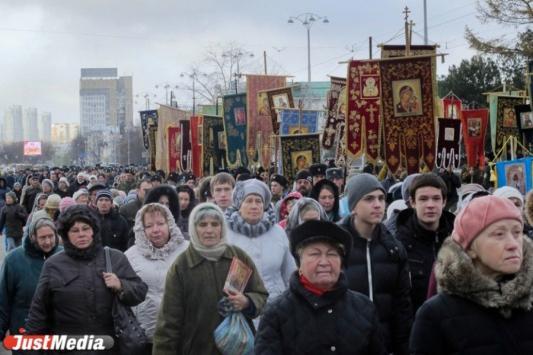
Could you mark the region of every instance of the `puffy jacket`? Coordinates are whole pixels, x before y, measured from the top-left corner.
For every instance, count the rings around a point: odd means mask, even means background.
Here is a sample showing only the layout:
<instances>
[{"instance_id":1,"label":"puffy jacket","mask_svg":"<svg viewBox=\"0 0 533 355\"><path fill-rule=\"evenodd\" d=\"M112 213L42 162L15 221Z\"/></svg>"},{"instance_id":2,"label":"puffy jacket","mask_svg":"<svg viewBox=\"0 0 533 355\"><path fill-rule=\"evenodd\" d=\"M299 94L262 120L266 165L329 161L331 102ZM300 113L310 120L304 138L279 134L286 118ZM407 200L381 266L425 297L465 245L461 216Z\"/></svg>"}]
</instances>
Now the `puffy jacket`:
<instances>
[{"instance_id":1,"label":"puffy jacket","mask_svg":"<svg viewBox=\"0 0 533 355\"><path fill-rule=\"evenodd\" d=\"M444 355L451 354L474 355L533 354L533 336L531 332L533 328L533 244L528 238L524 238L523 263L520 271L513 277L504 278L499 282L483 275L477 270L470 258L458 244L449 238L444 243L440 251L435 271L440 293L424 303L417 313L411 336L410 345L411 353L415 355Z\"/></svg>"},{"instance_id":2,"label":"puffy jacket","mask_svg":"<svg viewBox=\"0 0 533 355\"><path fill-rule=\"evenodd\" d=\"M377 225L371 240L367 240L360 236L352 224L352 216L347 216L339 224L353 236L353 248L347 263L346 274L349 289L366 294L374 303L377 309L382 326L387 352L397 354L408 354L409 335L412 323L413 316L410 297L410 286L409 271L406 252L401 243L394 238L382 224Z\"/></svg>"},{"instance_id":3,"label":"puffy jacket","mask_svg":"<svg viewBox=\"0 0 533 355\"><path fill-rule=\"evenodd\" d=\"M102 243L103 246L108 246L111 248L117 249L123 252L128 248L129 230L126 220L113 208L112 208L109 213L105 215L99 214Z\"/></svg>"},{"instance_id":4,"label":"puffy jacket","mask_svg":"<svg viewBox=\"0 0 533 355\"><path fill-rule=\"evenodd\" d=\"M425 302L427 293L429 281L433 265L441 246L443 242L452 232L455 215L444 210L439 222L439 227L437 231L431 231L424 228L419 223L414 209L410 208L400 212L397 221L397 232L395 236L403 245L407 252L412 283L411 298L414 313Z\"/></svg>"},{"instance_id":5,"label":"puffy jacket","mask_svg":"<svg viewBox=\"0 0 533 355\"><path fill-rule=\"evenodd\" d=\"M17 204L13 204L9 205L5 205L0 212L0 232L1 234L5 226L5 233L7 237L11 237L15 239L19 239L22 238L23 232L23 228L26 222L28 216L25 209L21 206Z\"/></svg>"},{"instance_id":6,"label":"puffy jacket","mask_svg":"<svg viewBox=\"0 0 533 355\"><path fill-rule=\"evenodd\" d=\"M367 297L359 293L348 290L345 276L341 273L338 284L333 291L328 292L321 296L316 296L303 287L299 280L297 271L291 277L290 288L265 308L255 340L255 355L274 355L325 354L329 353L354 355L361 354L369 355L386 353L381 334L379 321L375 307Z\"/></svg>"}]
</instances>

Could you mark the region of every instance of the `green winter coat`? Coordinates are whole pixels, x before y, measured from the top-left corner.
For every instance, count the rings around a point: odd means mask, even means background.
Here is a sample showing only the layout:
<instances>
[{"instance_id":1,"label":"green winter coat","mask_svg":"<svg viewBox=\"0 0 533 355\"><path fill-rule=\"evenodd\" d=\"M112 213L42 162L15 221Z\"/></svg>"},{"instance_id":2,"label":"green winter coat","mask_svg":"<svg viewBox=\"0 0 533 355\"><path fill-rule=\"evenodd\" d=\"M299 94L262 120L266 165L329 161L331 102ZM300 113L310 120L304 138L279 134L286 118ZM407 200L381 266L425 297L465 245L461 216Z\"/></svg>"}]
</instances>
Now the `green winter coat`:
<instances>
[{"instance_id":1,"label":"green winter coat","mask_svg":"<svg viewBox=\"0 0 533 355\"><path fill-rule=\"evenodd\" d=\"M163 298L160 309L153 341L153 354L161 355L190 354L198 355L205 354L220 354L214 342L213 332L223 320L217 310L217 302L226 295L222 292L233 256L236 256L253 270L244 293L253 303L253 311L252 318L257 317L261 312L268 296L266 289L252 260L240 248L233 246L228 246L218 261L210 261L204 258L195 250L191 244L186 251L179 256L168 271ZM250 328L254 329L251 320L249 320Z\"/></svg>"}]
</instances>

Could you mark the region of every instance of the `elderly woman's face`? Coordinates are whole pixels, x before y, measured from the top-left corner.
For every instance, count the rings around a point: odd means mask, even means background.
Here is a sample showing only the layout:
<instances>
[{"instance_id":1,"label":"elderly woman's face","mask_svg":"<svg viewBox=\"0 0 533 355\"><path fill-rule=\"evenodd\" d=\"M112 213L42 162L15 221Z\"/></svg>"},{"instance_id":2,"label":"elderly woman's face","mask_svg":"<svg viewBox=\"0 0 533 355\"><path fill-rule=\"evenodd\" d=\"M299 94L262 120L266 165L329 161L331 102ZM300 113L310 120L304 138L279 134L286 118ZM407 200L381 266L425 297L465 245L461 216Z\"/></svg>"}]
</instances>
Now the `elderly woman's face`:
<instances>
[{"instance_id":1,"label":"elderly woman's face","mask_svg":"<svg viewBox=\"0 0 533 355\"><path fill-rule=\"evenodd\" d=\"M523 256L523 232L521 223L513 219L505 219L496 222L487 227L474 241L468 251L468 253L482 273L490 277L497 277L501 275L513 274L519 271L522 264Z\"/></svg>"},{"instance_id":2,"label":"elderly woman's face","mask_svg":"<svg viewBox=\"0 0 533 355\"><path fill-rule=\"evenodd\" d=\"M91 246L93 240L94 232L91 226L85 222L77 221L72 225L68 231L67 235L69 240L72 245L78 249L85 249Z\"/></svg>"},{"instance_id":3,"label":"elderly woman's face","mask_svg":"<svg viewBox=\"0 0 533 355\"><path fill-rule=\"evenodd\" d=\"M40 227L34 234L33 238L38 247L45 253L49 253L55 246L56 242L55 237L55 231L49 226L45 226Z\"/></svg>"},{"instance_id":4,"label":"elderly woman's face","mask_svg":"<svg viewBox=\"0 0 533 355\"><path fill-rule=\"evenodd\" d=\"M306 221L313 220L320 220L320 212L314 209L309 209L299 216L302 222L302 223Z\"/></svg>"},{"instance_id":5,"label":"elderly woman's face","mask_svg":"<svg viewBox=\"0 0 533 355\"><path fill-rule=\"evenodd\" d=\"M341 257L337 249L328 243L320 242L316 242L307 246L301 251L300 258L300 272L315 286L325 289L330 289L337 283L341 269Z\"/></svg>"},{"instance_id":6,"label":"elderly woman's face","mask_svg":"<svg viewBox=\"0 0 533 355\"><path fill-rule=\"evenodd\" d=\"M244 199L239 210L240 214L244 221L250 224L255 224L259 222L263 216L263 211L264 205L262 197L258 195L254 194L248 194Z\"/></svg>"},{"instance_id":7,"label":"elderly woman's face","mask_svg":"<svg viewBox=\"0 0 533 355\"><path fill-rule=\"evenodd\" d=\"M161 213L157 212L151 213L146 213L143 218L143 223L145 234L150 243L156 248L160 248L164 246L168 241L170 237L169 226L166 218Z\"/></svg>"},{"instance_id":8,"label":"elderly woman's face","mask_svg":"<svg viewBox=\"0 0 533 355\"><path fill-rule=\"evenodd\" d=\"M207 217L201 219L196 225L196 231L199 240L202 245L206 247L211 247L216 245L221 241L222 233L222 226L221 222L217 219L212 217L207 216Z\"/></svg>"}]
</instances>

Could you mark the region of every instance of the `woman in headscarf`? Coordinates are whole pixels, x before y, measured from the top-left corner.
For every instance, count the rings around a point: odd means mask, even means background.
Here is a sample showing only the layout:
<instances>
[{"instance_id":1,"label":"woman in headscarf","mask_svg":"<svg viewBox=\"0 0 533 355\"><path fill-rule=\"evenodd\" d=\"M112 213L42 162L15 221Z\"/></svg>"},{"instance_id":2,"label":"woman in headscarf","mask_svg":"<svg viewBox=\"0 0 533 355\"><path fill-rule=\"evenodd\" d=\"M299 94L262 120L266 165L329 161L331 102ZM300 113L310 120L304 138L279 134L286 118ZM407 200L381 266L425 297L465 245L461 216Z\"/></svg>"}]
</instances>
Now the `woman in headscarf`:
<instances>
[{"instance_id":1,"label":"woman in headscarf","mask_svg":"<svg viewBox=\"0 0 533 355\"><path fill-rule=\"evenodd\" d=\"M276 212L276 219L279 225L284 229L286 228L289 214L296 201L302 198L302 194L296 191L293 191L283 198L279 204L279 207Z\"/></svg>"},{"instance_id":2,"label":"woman in headscarf","mask_svg":"<svg viewBox=\"0 0 533 355\"><path fill-rule=\"evenodd\" d=\"M196 200L194 190L190 186L186 185L181 185L176 188L178 195L179 202L180 208L180 219L178 224L183 233L188 233L188 222L189 216L192 210L196 204Z\"/></svg>"},{"instance_id":3,"label":"woman in headscarf","mask_svg":"<svg viewBox=\"0 0 533 355\"><path fill-rule=\"evenodd\" d=\"M463 208L456 218L451 236L445 240L439 252L435 268L435 272L439 293L424 303L418 310L411 334L410 345L411 354L437 355L452 354L533 354L533 337L529 330L533 325L533 243L523 235L523 221L521 213L509 199L490 195L476 198Z\"/></svg>"},{"instance_id":4,"label":"woman in headscarf","mask_svg":"<svg viewBox=\"0 0 533 355\"><path fill-rule=\"evenodd\" d=\"M221 209L212 203L201 203L192 210L189 220L190 244L186 251L177 258L168 272L154 337L153 353L160 355L191 354L221 354L215 345L213 332L224 319L218 312L219 302L226 296L234 311L241 311L252 328L251 320L260 314L268 296L255 265L247 254L238 247L227 245L227 224ZM233 258L238 258L253 271L243 292L223 293L224 285Z\"/></svg>"},{"instance_id":5,"label":"woman in headscarf","mask_svg":"<svg viewBox=\"0 0 533 355\"><path fill-rule=\"evenodd\" d=\"M165 205L169 209L172 214L175 221L181 232L183 233L182 227L179 223L180 219L180 206L178 196L175 187L167 184L163 184L151 189L144 199L144 204L155 203L159 203ZM183 235L188 239L188 234L187 236Z\"/></svg>"},{"instance_id":6,"label":"woman in headscarf","mask_svg":"<svg viewBox=\"0 0 533 355\"><path fill-rule=\"evenodd\" d=\"M290 253L288 239L284 230L275 221L275 217L270 201L271 193L266 184L256 178L236 183L232 197L232 206L227 209L225 213L229 227L228 239L230 243L241 248L251 257L258 269L261 277L269 294L269 301L284 292L288 287L290 276L296 268L295 260Z\"/></svg>"},{"instance_id":7,"label":"woman in headscarf","mask_svg":"<svg viewBox=\"0 0 533 355\"><path fill-rule=\"evenodd\" d=\"M109 249L112 268L112 272L107 273L104 251L101 243L99 219L87 205L76 205L68 208L58 219L58 231L63 241L65 250L51 257L45 262L31 306L26 326L27 334L58 334L75 335L94 334L115 336L114 324L111 311L115 294L125 306L135 306L144 300L148 288L135 272L122 252L114 249ZM120 354L120 349L116 346L102 353L107 354Z\"/></svg>"},{"instance_id":8,"label":"woman in headscarf","mask_svg":"<svg viewBox=\"0 0 533 355\"><path fill-rule=\"evenodd\" d=\"M317 201L318 201L324 210L327 216L327 220L334 222L338 222L341 218L339 212L339 193L337 185L331 181L324 178L314 185L309 196Z\"/></svg>"},{"instance_id":9,"label":"woman in headscarf","mask_svg":"<svg viewBox=\"0 0 533 355\"><path fill-rule=\"evenodd\" d=\"M287 219L287 225L285 229L288 236L294 228L306 221L311 220L318 220L327 221L328 217L319 202L312 198L302 197L301 199L297 200L295 204L292 208Z\"/></svg>"},{"instance_id":10,"label":"woman in headscarf","mask_svg":"<svg viewBox=\"0 0 533 355\"><path fill-rule=\"evenodd\" d=\"M133 269L148 286L148 292L144 301L135 307L134 311L140 324L150 341L144 353L150 354L152 349L152 340L155 329L156 320L164 290L164 281L169 268L176 259L189 245L178 228L170 211L166 206L158 203L150 203L143 206L137 213L133 230L135 234L135 244L124 253L128 259Z\"/></svg>"}]
</instances>

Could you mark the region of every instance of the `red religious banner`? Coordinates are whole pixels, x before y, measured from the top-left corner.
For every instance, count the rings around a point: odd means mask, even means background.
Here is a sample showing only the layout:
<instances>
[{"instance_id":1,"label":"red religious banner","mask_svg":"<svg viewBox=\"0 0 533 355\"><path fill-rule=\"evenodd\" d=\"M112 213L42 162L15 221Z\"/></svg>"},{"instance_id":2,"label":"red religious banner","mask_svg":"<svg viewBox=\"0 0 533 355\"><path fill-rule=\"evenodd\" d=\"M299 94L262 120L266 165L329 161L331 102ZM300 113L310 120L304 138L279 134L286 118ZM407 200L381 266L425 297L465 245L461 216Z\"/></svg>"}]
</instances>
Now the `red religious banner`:
<instances>
[{"instance_id":1,"label":"red religious banner","mask_svg":"<svg viewBox=\"0 0 533 355\"><path fill-rule=\"evenodd\" d=\"M462 109L462 102L455 94L451 93L450 93L442 99L443 105L444 114L444 118L453 118L455 119L460 118L459 116Z\"/></svg>"},{"instance_id":2,"label":"red religious banner","mask_svg":"<svg viewBox=\"0 0 533 355\"><path fill-rule=\"evenodd\" d=\"M349 157L355 158L366 152L368 161L373 162L378 158L380 141L380 127L381 119L380 115L381 95L380 89L381 85L379 61L351 61L348 66L347 93L347 108L345 137L346 141L346 152Z\"/></svg>"},{"instance_id":3,"label":"red religious banner","mask_svg":"<svg viewBox=\"0 0 533 355\"><path fill-rule=\"evenodd\" d=\"M322 146L327 149L332 148L335 142L335 138L337 135L337 128L341 123L338 119L337 114L337 110L338 104L340 100L340 96L342 89L346 87L346 79L337 77L331 77L331 87L328 93L327 100L327 106L328 110L327 114L327 118L324 130L322 137Z\"/></svg>"},{"instance_id":4,"label":"red religious banner","mask_svg":"<svg viewBox=\"0 0 533 355\"><path fill-rule=\"evenodd\" d=\"M486 133L488 124L489 110L487 109L477 109L473 110L462 110L460 115L462 124L463 137L466 153L468 167L478 166L483 169L484 165L484 146Z\"/></svg>"},{"instance_id":5,"label":"red religious banner","mask_svg":"<svg viewBox=\"0 0 533 355\"><path fill-rule=\"evenodd\" d=\"M191 140L192 162L192 168L193 174L197 177L203 176L202 171L202 144L201 140L202 134L201 130L202 128L202 116L191 116L190 120Z\"/></svg>"},{"instance_id":6,"label":"red religious banner","mask_svg":"<svg viewBox=\"0 0 533 355\"><path fill-rule=\"evenodd\" d=\"M380 62L383 113L385 152L386 163L394 174L400 165L402 156L406 160L408 174L418 173L420 169L419 162L421 157L429 169L433 169L435 162L435 146L434 95L432 80L432 56L401 59L393 59Z\"/></svg>"},{"instance_id":7,"label":"red religious banner","mask_svg":"<svg viewBox=\"0 0 533 355\"><path fill-rule=\"evenodd\" d=\"M257 99L259 91L263 91L271 89L281 88L286 86L286 76L258 75L246 75L247 91L247 140L246 149L249 164L262 165L268 164L263 168L269 168L270 156L270 141L273 130L271 117L266 115L261 115L259 110L263 108L259 106Z\"/></svg>"},{"instance_id":8,"label":"red religious banner","mask_svg":"<svg viewBox=\"0 0 533 355\"><path fill-rule=\"evenodd\" d=\"M176 172L181 170L181 166L180 159L181 161L180 136L180 128L178 127L169 126L167 129L167 136L168 142L167 146L168 150L168 172Z\"/></svg>"}]
</instances>

